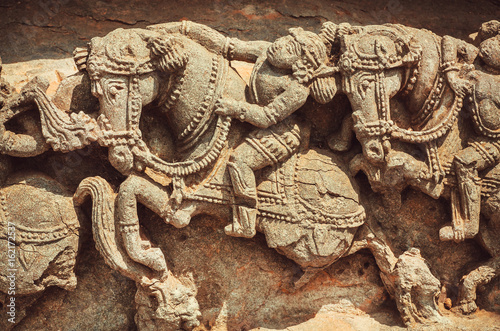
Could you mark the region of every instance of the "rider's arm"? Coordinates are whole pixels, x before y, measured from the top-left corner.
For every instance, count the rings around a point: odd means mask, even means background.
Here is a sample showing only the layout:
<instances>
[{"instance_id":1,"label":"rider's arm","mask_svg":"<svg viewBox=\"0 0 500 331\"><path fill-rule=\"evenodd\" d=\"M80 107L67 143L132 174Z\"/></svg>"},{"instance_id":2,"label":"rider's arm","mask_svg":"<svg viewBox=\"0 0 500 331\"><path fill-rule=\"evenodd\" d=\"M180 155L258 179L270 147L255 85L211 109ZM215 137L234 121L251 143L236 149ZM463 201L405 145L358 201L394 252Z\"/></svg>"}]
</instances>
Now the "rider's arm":
<instances>
[{"instance_id":1,"label":"rider's arm","mask_svg":"<svg viewBox=\"0 0 500 331\"><path fill-rule=\"evenodd\" d=\"M458 53L457 55L458 49L458 47L455 38L448 36L443 36L441 44L442 50L442 63L444 64L455 65L457 61Z\"/></svg>"},{"instance_id":2,"label":"rider's arm","mask_svg":"<svg viewBox=\"0 0 500 331\"><path fill-rule=\"evenodd\" d=\"M243 41L236 38L231 38L230 41L233 45L233 49L230 60L235 60L248 62L255 63L260 56L266 52L269 47L272 43L265 41Z\"/></svg>"},{"instance_id":3,"label":"rider's arm","mask_svg":"<svg viewBox=\"0 0 500 331\"><path fill-rule=\"evenodd\" d=\"M0 130L1 134L0 141L0 153L16 157L31 157L39 155L48 150L50 146L45 140L39 127L34 123L31 120L25 119L23 124L30 134L20 134L9 131L4 131L3 124Z\"/></svg>"},{"instance_id":4,"label":"rider's arm","mask_svg":"<svg viewBox=\"0 0 500 331\"><path fill-rule=\"evenodd\" d=\"M255 62L259 56L265 52L271 43L264 41L243 41L236 38L230 38L225 36L216 30L205 25L188 21L176 22L154 25L147 28L164 33L177 33L185 35L189 38L199 43L211 51L217 54L221 54L230 60L237 60L251 62Z\"/></svg>"},{"instance_id":5,"label":"rider's arm","mask_svg":"<svg viewBox=\"0 0 500 331\"><path fill-rule=\"evenodd\" d=\"M460 77L460 72L464 64L469 64L473 62L477 54L477 49L473 46L465 42L449 36L444 36L441 43L442 51L442 59L441 70L446 76L447 81L452 89L458 96L463 97L469 92L472 86L470 82ZM459 58L462 60L460 64L458 62Z\"/></svg>"},{"instance_id":6,"label":"rider's arm","mask_svg":"<svg viewBox=\"0 0 500 331\"><path fill-rule=\"evenodd\" d=\"M478 54L479 50L473 45L466 42L462 40L457 39L450 36L443 36L441 44L442 52L442 61L443 65L449 64L450 65L455 65L460 59L462 63L470 64L473 63Z\"/></svg>"},{"instance_id":7,"label":"rider's arm","mask_svg":"<svg viewBox=\"0 0 500 331\"><path fill-rule=\"evenodd\" d=\"M237 118L242 121L250 123L260 128L266 128L281 121L290 115L304 105L310 92L308 87L296 81L292 81L287 89L279 95L269 104L265 106L261 106L241 101L227 100L220 100L216 112L220 114L227 115Z\"/></svg>"}]
</instances>

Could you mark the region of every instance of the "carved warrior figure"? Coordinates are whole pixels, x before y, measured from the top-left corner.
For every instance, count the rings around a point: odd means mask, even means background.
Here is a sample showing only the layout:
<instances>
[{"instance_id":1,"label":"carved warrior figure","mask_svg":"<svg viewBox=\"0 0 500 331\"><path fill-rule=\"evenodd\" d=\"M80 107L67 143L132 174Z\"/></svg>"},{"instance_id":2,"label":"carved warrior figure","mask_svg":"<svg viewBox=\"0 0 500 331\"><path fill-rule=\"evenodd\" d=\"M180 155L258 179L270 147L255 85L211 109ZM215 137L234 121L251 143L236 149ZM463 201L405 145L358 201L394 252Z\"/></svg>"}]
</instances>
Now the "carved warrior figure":
<instances>
[{"instance_id":1,"label":"carved warrior figure","mask_svg":"<svg viewBox=\"0 0 500 331\"><path fill-rule=\"evenodd\" d=\"M471 111L475 128L479 136L471 141L470 146L461 151L455 156L454 165L460 199L455 198L455 204L459 205L462 209L453 213L454 217L452 227L448 226L441 229L440 236L443 240L452 239L459 241L475 237L479 230L481 191L481 185L477 183L478 172L495 166L500 158L498 141L500 137L498 116L500 109L500 99L496 89L500 81L498 76L489 74L492 72L498 74L500 67L500 24L497 20L483 24L479 32L479 58L482 63L478 64L479 70L473 70L473 67L461 73L468 85L467 91L468 97L466 107ZM473 58L478 54L478 50L468 51L462 50L466 57ZM458 75L459 68L454 68Z\"/></svg>"},{"instance_id":2,"label":"carved warrior figure","mask_svg":"<svg viewBox=\"0 0 500 331\"><path fill-rule=\"evenodd\" d=\"M353 111L352 118L354 131L363 148L364 161L372 164L376 172L390 163L393 141L415 144L424 144L429 159L429 171L423 171L413 178L405 178L412 185L435 197L439 196L443 188L442 183L444 171L437 150L436 141L446 135L452 127L462 106L462 100L472 84L457 71L471 70L469 65L474 61L477 51L472 45L448 36L441 38L427 31L395 25L356 27L345 26L342 33L335 33L338 29L335 24L327 23L323 27L324 35L333 47L337 46L341 54L331 54L337 57L342 78L342 90L349 98ZM454 168L460 183L458 192L462 197L462 208L460 214L467 219L469 224L479 224L479 214L470 210L478 210L467 196L473 187L468 184L470 176L458 157L454 162ZM391 100L400 98L411 113L412 118L410 123L403 122L400 118L392 119ZM377 174L373 174L372 186L377 190L383 190ZM449 239L448 228L443 228L442 239ZM357 167L360 157L353 163L353 168ZM473 230L468 236L473 236L478 232ZM457 62L458 56L462 62Z\"/></svg>"},{"instance_id":3,"label":"carved warrior figure","mask_svg":"<svg viewBox=\"0 0 500 331\"><path fill-rule=\"evenodd\" d=\"M257 215L257 192L254 171L284 161L297 152L304 139L304 124L290 114L304 105L310 93L319 103L326 103L332 100L336 92L336 85L333 76L334 69L327 65L327 49L321 38L312 32L307 32L300 28L290 29L290 35L277 39L257 60L250 82L251 103L226 99L219 100L216 113L231 116L242 121L246 121L262 129L255 130L233 151L228 164L235 196L245 199L246 206L238 205L233 224L226 227L226 233L234 236L253 237L255 233L255 223Z\"/></svg>"},{"instance_id":4,"label":"carved warrior figure","mask_svg":"<svg viewBox=\"0 0 500 331\"><path fill-rule=\"evenodd\" d=\"M205 26L188 22L156 25L146 29L116 30L101 38L93 38L88 49L76 51L76 64L90 75L93 94L99 99L100 109L97 120L82 113L69 115L58 110L48 98L41 96L36 98L41 114L43 133L54 149L65 151L80 148L94 140L109 149L109 159L112 165L127 176L116 195L104 178L88 178L82 182L74 198L80 204L87 194L93 197L93 230L96 246L110 266L137 282L138 326L171 325L192 327L197 324L198 309L196 303L177 306L190 311L178 312L172 307L177 287L184 288L181 302L192 301L194 294L186 284L179 284L167 267L163 252L151 244L140 232L137 203L143 204L176 227L186 227L194 215L209 214L221 219L228 219L238 196L235 177L244 166L253 167L246 162L237 163L230 149L264 146L276 160L261 170L256 190L258 215L255 228L265 234L268 244L300 265L306 273L295 285L300 287L313 275L340 258L364 248L371 249L389 287L395 295L406 324L441 319L433 298L439 290L438 282L427 268L416 267L434 290L427 288L424 295L416 297L400 288L404 279L410 279L406 269L398 267L396 258L374 224L366 224L364 208L360 205L357 186L338 157L328 151L311 149L294 154L301 140L295 131L295 119L286 117L302 105L309 94L323 103L330 100L336 90L330 76L335 71L325 65L324 47L314 34L292 29L292 35L274 43L274 47L283 46L286 50L271 48L265 53L269 43L241 41L227 38ZM142 136L140 122L142 108L153 103L163 110L165 124L174 138L176 162L166 161L153 153ZM244 82L229 65L229 60L236 59L254 62L261 56L252 79L255 100L246 100ZM243 120L269 128L252 133L246 140L244 126L230 132L231 115L240 115L247 108L250 116ZM273 136L268 146L258 134ZM299 94L292 101L285 97L292 92ZM292 90L280 90L287 82L293 86ZM418 281L404 286L420 288ZM251 226L240 231L252 235ZM234 225L231 234L241 235ZM278 72L276 82L272 81L273 72Z\"/></svg>"},{"instance_id":5,"label":"carved warrior figure","mask_svg":"<svg viewBox=\"0 0 500 331\"><path fill-rule=\"evenodd\" d=\"M471 146L461 151L461 146L455 147L457 153L452 161L441 162L434 145L442 136L446 136L456 118L453 114L459 108L452 105L446 105L446 97L452 93L460 100L455 105L461 105L463 98L473 90L483 89L486 81L490 82L496 79L487 77L475 70L473 64L479 51L472 45L448 36L442 37L440 48L435 36L435 46L437 53L427 47L420 49L425 40L425 33L402 27L394 28L388 26L384 28L373 28L367 27L360 30L353 29L342 38L355 40L350 42L353 49L357 48L364 38L370 37L376 40L389 30L397 36L410 41L407 45L407 55L414 53L414 61L407 64L395 64L395 68L406 70L406 75L400 76L395 84L389 80L380 84L394 87L393 92L386 93L389 101L392 97L406 99L409 110L414 110L415 101L423 102L411 92L415 88L423 88L427 82L419 81L420 73L434 75L426 61L433 63L441 63L437 73L437 80L431 94L419 94L427 96L422 108L414 115L409 127L413 132L398 127L391 121L378 123L383 127L380 131L372 129L363 134L364 124L358 124L355 131L365 138L381 136L385 144L384 151L390 153L390 141L397 140L412 143L424 143L429 157L429 170L409 179L416 186L435 197L439 196L443 188L441 179L446 172L443 167L449 168L456 177L457 187L452 194L453 220L452 226L444 226L440 232L440 239L460 241L474 237L478 233L480 208L480 186L476 184L478 172L495 165L497 150L495 143L478 137L470 142ZM494 48L498 26L490 21L481 30L488 29L488 33L480 31L480 35L488 35L487 41L483 41L479 55L492 71L496 65ZM486 97L484 93L480 93L483 103L474 108L481 108L483 116L495 117L497 108L494 98ZM497 137L494 133L487 133L480 116L472 116L479 135L491 138ZM358 65L356 75L366 72L390 72L391 66L369 68ZM376 164L377 157L373 157L373 151L382 151L378 148L364 149L366 158L372 163ZM378 118L387 112L379 99ZM372 62L383 61L383 57L375 54ZM424 177L433 177L438 185L431 184ZM342 53L345 63L350 63L346 53ZM466 104L467 108L471 108L472 97ZM380 160L384 160L383 153L377 152ZM409 69L413 70L413 77L409 77ZM411 51L411 43L417 51ZM363 101L375 101L365 97ZM364 117L369 108L365 107ZM445 91L447 81L449 90ZM330 30L327 24L324 30ZM374 122L366 125L378 125ZM451 163L451 167L442 164ZM371 139L368 144L375 143ZM497 123L487 123L493 126ZM389 112L385 117L390 118Z\"/></svg>"},{"instance_id":6,"label":"carved warrior figure","mask_svg":"<svg viewBox=\"0 0 500 331\"><path fill-rule=\"evenodd\" d=\"M3 247L0 262L0 286L3 315L7 317L8 305L15 292L17 314L13 324L4 317L0 323L4 330L10 329L24 317L25 311L42 293L48 286L57 286L67 290L75 289L77 280L74 271L79 244L79 230L80 226L78 213L73 204L71 194L56 181L40 173L14 173L10 164L10 156L27 157L39 155L50 148L43 137L39 126L35 123L33 116L24 112L36 108L31 91L35 89L45 89L48 85L36 79L26 85L19 95L5 82L0 80L0 222L0 241ZM15 132L5 128L11 121L17 121L18 125L24 132Z\"/></svg>"}]
</instances>

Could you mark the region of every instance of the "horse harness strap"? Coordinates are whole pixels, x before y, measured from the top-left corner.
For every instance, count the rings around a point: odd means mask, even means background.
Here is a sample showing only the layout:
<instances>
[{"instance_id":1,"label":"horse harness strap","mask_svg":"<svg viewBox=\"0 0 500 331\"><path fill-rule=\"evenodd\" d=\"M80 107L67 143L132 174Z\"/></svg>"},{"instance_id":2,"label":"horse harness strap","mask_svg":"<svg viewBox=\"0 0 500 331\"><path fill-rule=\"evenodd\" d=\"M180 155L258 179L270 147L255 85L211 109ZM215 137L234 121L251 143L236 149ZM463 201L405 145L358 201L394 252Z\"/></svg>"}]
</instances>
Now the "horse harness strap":
<instances>
[{"instance_id":1,"label":"horse harness strap","mask_svg":"<svg viewBox=\"0 0 500 331\"><path fill-rule=\"evenodd\" d=\"M132 152L140 162L139 167L146 166L169 177L185 177L200 171L217 159L224 148L231 123L231 117L214 117L213 113L215 101L220 97L228 71L228 63L220 55L214 57L210 79L210 89L207 93L204 101L201 105L195 118L182 137L189 141L189 145L196 143L201 134L207 129L209 121L216 120L216 127L215 132L206 150L199 156L191 160L169 163L151 153L142 138L142 134L139 128L139 121L142 107L137 74L129 77L129 89L127 123L127 131L114 131L105 115L101 114L98 119L102 134L99 140L100 145L105 147L125 145L131 147Z\"/></svg>"},{"instance_id":2,"label":"horse harness strap","mask_svg":"<svg viewBox=\"0 0 500 331\"><path fill-rule=\"evenodd\" d=\"M114 131L108 119L103 113L98 118L98 123L102 133L98 140L99 144L104 147L127 145L132 146L138 144L142 139L142 134L139 128L139 121L142 110L142 100L139 85L139 74L129 76L128 87L129 88L127 104L127 131Z\"/></svg>"}]
</instances>

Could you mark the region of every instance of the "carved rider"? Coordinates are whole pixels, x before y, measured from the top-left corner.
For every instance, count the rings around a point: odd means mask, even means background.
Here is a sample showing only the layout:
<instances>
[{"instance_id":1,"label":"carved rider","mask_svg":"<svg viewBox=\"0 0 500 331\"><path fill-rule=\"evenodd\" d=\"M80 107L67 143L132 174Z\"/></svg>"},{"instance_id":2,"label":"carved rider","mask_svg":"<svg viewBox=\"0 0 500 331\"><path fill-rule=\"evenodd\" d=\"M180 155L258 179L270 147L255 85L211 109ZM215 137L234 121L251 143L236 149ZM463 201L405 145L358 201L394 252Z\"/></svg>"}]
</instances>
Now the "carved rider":
<instances>
[{"instance_id":1,"label":"carved rider","mask_svg":"<svg viewBox=\"0 0 500 331\"><path fill-rule=\"evenodd\" d=\"M480 212L481 188L477 172L496 165L500 159L500 146L496 140L483 136L469 142L469 146L457 154L453 161L453 167L455 171L458 187L458 192L452 192L452 209L453 220L452 225L443 227L440 231L440 240L450 240L461 241L475 237L479 230ZM500 21L491 21L483 24L478 33L479 51L470 47L466 50L463 46L458 48L458 53L467 59L468 63L472 62L479 53L479 57L482 61L481 66L486 71L498 74L500 70ZM459 68L453 65L449 65L448 80L456 93L470 93L474 83L478 80L474 71L463 74L468 80L459 78ZM451 63L455 62L453 55L456 51L444 37L443 42L443 57ZM486 107L498 113L498 108L491 99L481 101L480 106L484 112ZM456 90L457 82L460 87ZM445 45L448 52L445 54ZM471 94L471 100L475 97Z\"/></svg>"},{"instance_id":2,"label":"carved rider","mask_svg":"<svg viewBox=\"0 0 500 331\"><path fill-rule=\"evenodd\" d=\"M305 125L295 116L290 116L305 103L310 94L317 102L324 103L330 102L336 93L337 87L333 76L335 69L327 65L327 50L323 41L318 35L299 28L289 29L290 35L278 39L259 57L253 70L250 84L252 103L221 99L218 104L217 113L230 116L252 124L260 129L254 130L232 153L228 167L237 200L232 223L224 229L229 236L252 237L256 234L257 198L256 182L254 171L284 161L297 152L307 133Z\"/></svg>"}]
</instances>

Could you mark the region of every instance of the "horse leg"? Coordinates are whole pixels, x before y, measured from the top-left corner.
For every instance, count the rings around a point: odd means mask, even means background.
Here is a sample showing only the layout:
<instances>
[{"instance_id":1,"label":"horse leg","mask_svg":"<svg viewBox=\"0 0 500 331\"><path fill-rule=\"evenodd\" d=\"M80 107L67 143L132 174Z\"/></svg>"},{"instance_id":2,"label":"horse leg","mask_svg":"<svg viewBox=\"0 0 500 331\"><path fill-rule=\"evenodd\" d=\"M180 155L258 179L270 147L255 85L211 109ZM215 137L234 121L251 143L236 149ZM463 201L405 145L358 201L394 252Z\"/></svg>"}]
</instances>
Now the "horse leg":
<instances>
[{"instance_id":1,"label":"horse leg","mask_svg":"<svg viewBox=\"0 0 500 331\"><path fill-rule=\"evenodd\" d=\"M165 217L166 213L170 210L168 203L169 197L168 193L159 185L141 177L131 175L121 184L117 197L117 201L118 227L122 235L123 242L126 250L131 259L152 269L164 273L167 271L166 263L164 255L160 248L152 248L150 240L142 240L139 230L139 221L137 211L137 202L141 203L160 216Z\"/></svg>"},{"instance_id":2,"label":"horse leg","mask_svg":"<svg viewBox=\"0 0 500 331\"><path fill-rule=\"evenodd\" d=\"M493 258L469 273L463 277L459 285L458 310L465 314L470 314L477 310L477 306L475 302L476 298L476 293L477 287L488 283L495 277L500 275L500 246L498 243L498 238L500 234L500 191L495 193L481 201L481 212L490 222L482 222L480 228L480 236L478 236L482 245ZM493 178L497 178L500 165L496 165L489 173L486 177Z\"/></svg>"},{"instance_id":3,"label":"horse leg","mask_svg":"<svg viewBox=\"0 0 500 331\"><path fill-rule=\"evenodd\" d=\"M465 314L469 314L474 312L477 310L477 306L475 302L476 298L476 293L477 287L489 283L494 278L500 275L500 258L497 257L480 266L462 278L459 290L459 305L458 309Z\"/></svg>"},{"instance_id":4,"label":"horse leg","mask_svg":"<svg viewBox=\"0 0 500 331\"><path fill-rule=\"evenodd\" d=\"M359 230L353 243L349 251L345 256L353 254L362 249L368 248L373 254L377 264L381 270L382 273L389 274L393 272L397 261L397 259L392 251L385 241L382 235L376 236L372 230L367 225L363 225Z\"/></svg>"}]
</instances>

